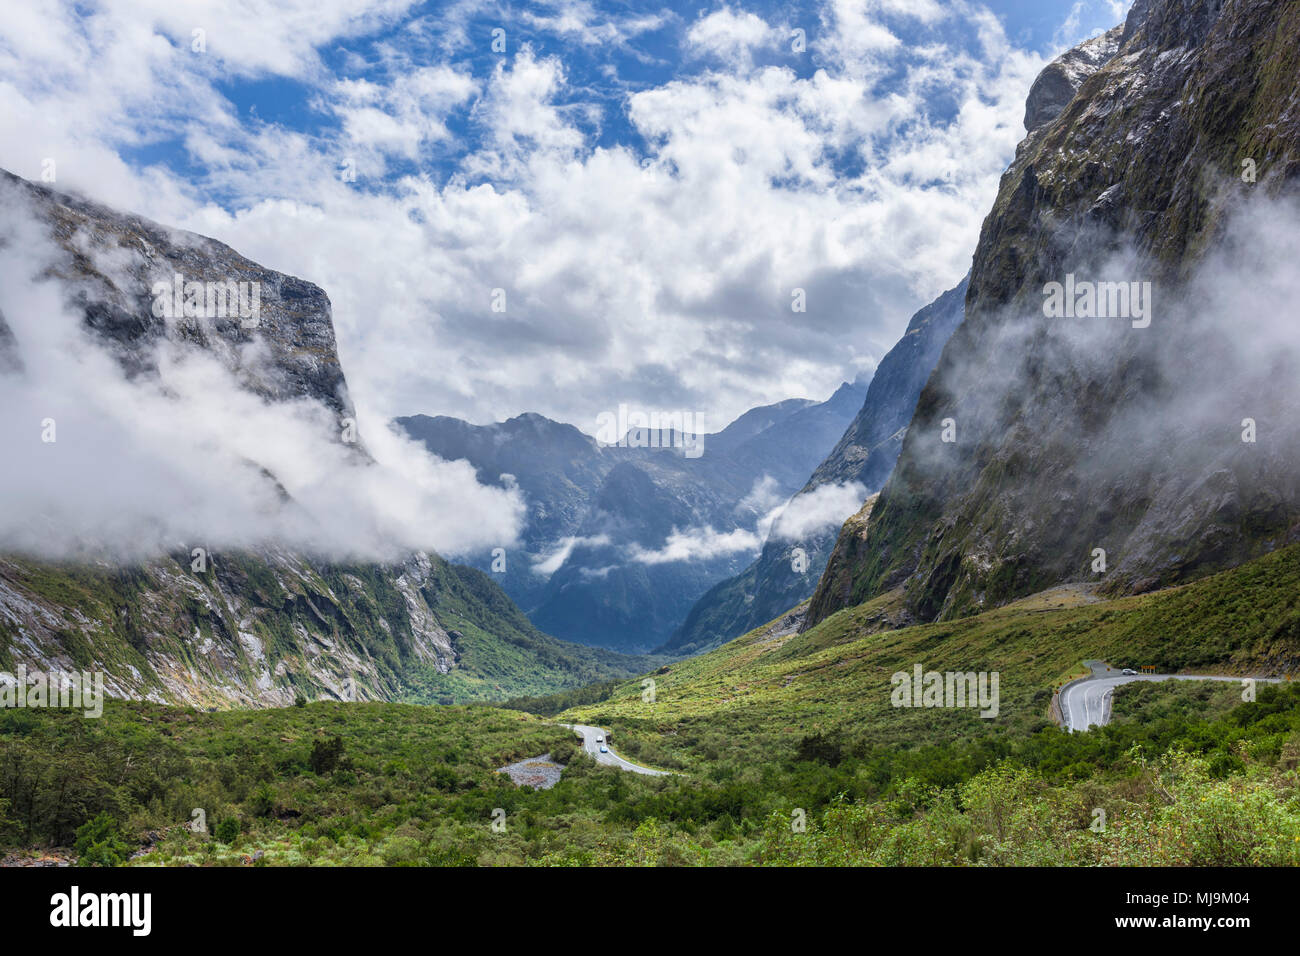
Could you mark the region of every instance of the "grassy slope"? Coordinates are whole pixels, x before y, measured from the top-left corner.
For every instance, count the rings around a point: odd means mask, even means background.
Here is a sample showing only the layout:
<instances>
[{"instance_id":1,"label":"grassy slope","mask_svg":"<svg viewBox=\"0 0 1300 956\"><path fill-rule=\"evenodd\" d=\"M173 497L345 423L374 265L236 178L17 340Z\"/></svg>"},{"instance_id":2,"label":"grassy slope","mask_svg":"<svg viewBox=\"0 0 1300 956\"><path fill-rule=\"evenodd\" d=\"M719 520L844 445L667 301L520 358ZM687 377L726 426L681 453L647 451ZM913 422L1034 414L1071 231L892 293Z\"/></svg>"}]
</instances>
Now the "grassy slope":
<instances>
[{"instance_id":1,"label":"grassy slope","mask_svg":"<svg viewBox=\"0 0 1300 956\"><path fill-rule=\"evenodd\" d=\"M217 577L191 577L186 556L171 556L149 565L121 568L98 565L66 565L6 557L0 576L9 587L77 622L55 633L54 641L75 665L123 675L131 667L142 676L141 692L167 693L145 651L176 661L180 670L192 668L211 689L203 704L229 706L216 688L227 676L196 652L195 644L212 638L234 651L225 667L251 685L260 667L241 652L232 632L237 621L262 641L272 668L283 661L286 683L309 699L333 695L308 675L305 665L313 643L300 637L302 623L356 656L375 663L376 678L365 682L365 695L423 703L460 703L550 692L629 675L652 665L649 660L560 641L537 630L487 574L435 558L422 595L438 624L456 633L457 667L445 675L410 652L412 639L405 598L394 586L395 570L377 565L325 565L294 558L294 575L269 566L260 556L233 552L219 556ZM12 670L23 659L17 630L0 617L0 669ZM225 595L237 594L251 606L247 616L228 607ZM203 598L176 584L197 581ZM223 612L211 614L205 600ZM308 601L320 614L308 612Z\"/></svg>"},{"instance_id":2,"label":"grassy slope","mask_svg":"<svg viewBox=\"0 0 1300 956\"><path fill-rule=\"evenodd\" d=\"M635 755L670 766L700 768L753 750L783 750L810 732L843 733L880 744L908 745L955 737L1031 732L1046 724L1052 689L1085 658L1100 658L1119 666L1151 664L1166 672L1286 674L1300 671L1300 546L1293 546L1243 566L1176 589L1089 605L1065 595L1033 598L973 617L869 634L883 607L898 600L895 593L838 613L803 634L769 640L761 628L709 654L675 664L655 676L655 703L643 703L641 681L627 682L603 702L575 708L570 715L592 723L615 727L621 743ZM890 675L920 662L926 670L995 671L1000 675L1001 708L997 720L980 719L971 710L894 708L890 704Z\"/></svg>"},{"instance_id":3,"label":"grassy slope","mask_svg":"<svg viewBox=\"0 0 1300 956\"><path fill-rule=\"evenodd\" d=\"M545 694L627 675L653 664L656 659L634 656L558 640L538 630L487 574L465 566L445 564L445 584L438 589L437 609L441 623L460 632L457 667L448 674L441 674L431 667L405 669L402 699L419 703L461 703L477 700L499 701L511 696Z\"/></svg>"}]
</instances>

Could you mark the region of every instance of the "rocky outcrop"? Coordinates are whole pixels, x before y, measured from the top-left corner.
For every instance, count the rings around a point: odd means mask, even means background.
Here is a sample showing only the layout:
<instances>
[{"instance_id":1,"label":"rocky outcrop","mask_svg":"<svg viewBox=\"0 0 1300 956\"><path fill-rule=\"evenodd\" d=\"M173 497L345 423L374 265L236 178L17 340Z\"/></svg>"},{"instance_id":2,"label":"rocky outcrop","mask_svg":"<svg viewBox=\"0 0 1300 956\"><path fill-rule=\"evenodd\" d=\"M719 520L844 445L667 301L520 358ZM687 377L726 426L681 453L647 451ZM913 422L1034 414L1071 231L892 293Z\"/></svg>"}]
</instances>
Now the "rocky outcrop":
<instances>
[{"instance_id":1,"label":"rocky outcrop","mask_svg":"<svg viewBox=\"0 0 1300 956\"><path fill-rule=\"evenodd\" d=\"M220 358L246 388L274 402L309 397L344 417L352 414L345 379L338 357L329 299L323 290L309 282L265 268L215 240L162 225L32 183L0 169L0 189L6 206L26 205L67 256L50 269L84 313L84 321L131 375L154 373L155 345L162 341L198 348ZM208 311L207 287L223 293L220 303L225 315L190 316L185 314L185 283L203 283L203 311ZM231 283L250 292L256 283L256 316L240 314L238 298L224 296ZM162 285L174 290L179 281L180 294L156 295ZM167 316L157 304L163 297L176 314Z\"/></svg>"},{"instance_id":2,"label":"rocky outcrop","mask_svg":"<svg viewBox=\"0 0 1300 956\"><path fill-rule=\"evenodd\" d=\"M1233 234L1245 204L1273 196L1272 212L1284 223L1300 178L1299 4L1293 0L1138 0L1122 29L1119 50L1082 82L1058 116L1030 131L1004 177L974 257L964 323L948 344L920 399L896 468L875 508L848 592L818 594L809 626L839 608L904 585L909 611L921 619L960 615L1072 580L1094 580L1113 595L1173 584L1247 559L1289 540L1300 516L1295 355L1284 334L1260 354L1247 355L1240 333L1244 305L1255 294L1250 274L1270 267L1267 240L1251 256ZM1110 319L1062 320L1044 306L1049 282L1149 280L1161 306L1153 325ZM1263 341L1294 303L1273 297L1265 314L1244 309ZM1274 428L1267 444L1242 442L1243 418L1267 418ZM1242 292L1234 302L1216 301L1216 285L1238 284Z\"/></svg>"},{"instance_id":3,"label":"rocky outcrop","mask_svg":"<svg viewBox=\"0 0 1300 956\"><path fill-rule=\"evenodd\" d=\"M1036 79L1027 97L1024 125L1028 131L1032 132L1056 119L1075 96L1083 82L1113 57L1118 50L1124 29L1121 25L1068 51L1048 64Z\"/></svg>"},{"instance_id":4,"label":"rocky outcrop","mask_svg":"<svg viewBox=\"0 0 1300 956\"><path fill-rule=\"evenodd\" d=\"M819 619L826 617L826 603L833 603L836 607L845 606L851 602L855 570L861 564L863 556L862 550L866 545L871 513L879 498L879 494L874 494L866 501L860 511L846 521L840 531L833 550L828 558L815 595L808 608L808 613Z\"/></svg>"}]
</instances>

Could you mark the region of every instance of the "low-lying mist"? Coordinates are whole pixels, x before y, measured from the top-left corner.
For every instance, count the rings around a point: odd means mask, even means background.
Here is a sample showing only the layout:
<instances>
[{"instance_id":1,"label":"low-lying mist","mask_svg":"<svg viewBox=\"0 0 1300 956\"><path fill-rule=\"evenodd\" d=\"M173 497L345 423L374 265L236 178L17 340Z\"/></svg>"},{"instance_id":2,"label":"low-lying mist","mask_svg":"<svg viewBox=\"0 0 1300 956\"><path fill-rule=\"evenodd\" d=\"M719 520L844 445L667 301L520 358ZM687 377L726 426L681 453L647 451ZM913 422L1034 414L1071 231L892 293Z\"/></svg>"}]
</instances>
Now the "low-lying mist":
<instances>
[{"instance_id":1,"label":"low-lying mist","mask_svg":"<svg viewBox=\"0 0 1300 956\"><path fill-rule=\"evenodd\" d=\"M219 357L176 336L150 340L138 364L158 371L131 375L111 349L122 347L85 328L83 309L70 301L68 284L50 274L53 266L66 273L66 252L50 239L49 227L9 195L0 229L0 310L13 335L0 338L7 360L0 363L0 441L5 461L0 473L0 550L53 559L140 559L175 550L283 547L330 559L395 560L414 550L433 550L449 557L514 542L525 507L517 491L480 486L469 463L440 461L361 408L355 413L358 444L342 441L338 415L312 396L274 402L256 393ZM255 334L242 364L263 362ZM115 263L106 261L101 271L112 276ZM80 246L95 254L90 236Z\"/></svg>"}]
</instances>

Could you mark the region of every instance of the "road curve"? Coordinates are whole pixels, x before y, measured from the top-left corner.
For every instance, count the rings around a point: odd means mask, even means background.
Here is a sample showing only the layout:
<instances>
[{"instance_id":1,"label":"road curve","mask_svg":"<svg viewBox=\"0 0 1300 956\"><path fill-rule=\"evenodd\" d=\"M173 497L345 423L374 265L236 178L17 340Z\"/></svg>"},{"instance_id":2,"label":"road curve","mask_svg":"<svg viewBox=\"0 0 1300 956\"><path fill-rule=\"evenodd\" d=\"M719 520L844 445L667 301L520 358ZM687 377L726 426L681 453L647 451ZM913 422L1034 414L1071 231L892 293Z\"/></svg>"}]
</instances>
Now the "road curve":
<instances>
[{"instance_id":1,"label":"road curve","mask_svg":"<svg viewBox=\"0 0 1300 956\"><path fill-rule=\"evenodd\" d=\"M1092 672L1089 676L1072 681L1063 686L1060 692L1059 701L1063 727L1071 732L1083 731L1093 726L1102 726L1109 722L1114 688L1122 684L1139 681L1188 680L1205 680L1239 682L1247 678L1242 676L1164 674L1160 675L1124 675L1099 661L1086 661ZM1257 683L1279 683L1279 678L1253 677Z\"/></svg>"},{"instance_id":2,"label":"road curve","mask_svg":"<svg viewBox=\"0 0 1300 956\"><path fill-rule=\"evenodd\" d=\"M652 776L671 775L671 771L656 770L633 763L615 753L609 746L607 738L607 731L595 726L575 724L562 724L561 726L569 727L583 739L584 750L600 764L617 767L625 771ZM606 739L607 753L600 753L600 745L596 741L597 735Z\"/></svg>"}]
</instances>

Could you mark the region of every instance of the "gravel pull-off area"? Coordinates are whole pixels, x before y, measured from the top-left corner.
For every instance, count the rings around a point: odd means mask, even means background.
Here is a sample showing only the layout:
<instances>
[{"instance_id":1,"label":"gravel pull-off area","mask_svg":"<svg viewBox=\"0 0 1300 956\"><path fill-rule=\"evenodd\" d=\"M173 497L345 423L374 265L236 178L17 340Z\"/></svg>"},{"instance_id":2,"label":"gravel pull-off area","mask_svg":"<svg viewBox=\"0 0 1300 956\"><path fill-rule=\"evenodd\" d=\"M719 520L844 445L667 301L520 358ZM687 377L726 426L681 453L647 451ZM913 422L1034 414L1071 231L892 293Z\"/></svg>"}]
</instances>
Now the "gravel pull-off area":
<instances>
[{"instance_id":1,"label":"gravel pull-off area","mask_svg":"<svg viewBox=\"0 0 1300 956\"><path fill-rule=\"evenodd\" d=\"M529 758L502 768L498 772L508 774L514 784L518 786L528 785L538 789L549 789L559 782L565 766L550 760L550 752L537 757Z\"/></svg>"}]
</instances>

